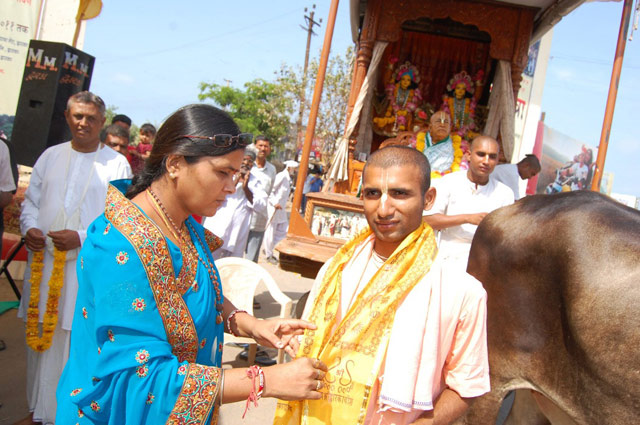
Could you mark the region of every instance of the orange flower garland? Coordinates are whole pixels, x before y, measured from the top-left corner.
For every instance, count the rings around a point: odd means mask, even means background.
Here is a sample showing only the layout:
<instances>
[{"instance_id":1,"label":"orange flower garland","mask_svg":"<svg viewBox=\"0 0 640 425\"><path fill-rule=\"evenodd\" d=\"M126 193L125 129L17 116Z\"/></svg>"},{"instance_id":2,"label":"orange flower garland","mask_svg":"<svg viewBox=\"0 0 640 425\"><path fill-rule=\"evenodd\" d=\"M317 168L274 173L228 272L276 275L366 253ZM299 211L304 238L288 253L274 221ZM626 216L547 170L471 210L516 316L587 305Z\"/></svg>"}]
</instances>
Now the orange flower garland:
<instances>
[{"instance_id":1,"label":"orange flower garland","mask_svg":"<svg viewBox=\"0 0 640 425\"><path fill-rule=\"evenodd\" d=\"M54 248L54 257L53 268L49 284L48 298L42 328L42 336L39 335L38 327L39 319L40 286L42 278L42 273L44 257L43 251L33 253L31 268L31 287L28 310L27 309L26 339L28 346L35 351L39 352L43 352L50 348L54 331L58 320L58 308L59 300L64 279L64 267L66 260L66 251L60 251Z\"/></svg>"}]
</instances>

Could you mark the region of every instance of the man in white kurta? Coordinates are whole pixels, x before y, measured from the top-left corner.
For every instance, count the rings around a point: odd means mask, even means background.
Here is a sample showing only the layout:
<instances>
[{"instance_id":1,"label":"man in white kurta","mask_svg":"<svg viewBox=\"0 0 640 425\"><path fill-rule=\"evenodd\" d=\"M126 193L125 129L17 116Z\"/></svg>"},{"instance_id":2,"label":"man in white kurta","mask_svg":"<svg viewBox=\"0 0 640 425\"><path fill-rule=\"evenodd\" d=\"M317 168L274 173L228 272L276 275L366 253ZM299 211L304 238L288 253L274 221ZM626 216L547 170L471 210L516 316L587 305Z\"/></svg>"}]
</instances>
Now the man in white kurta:
<instances>
[{"instance_id":1,"label":"man in white kurta","mask_svg":"<svg viewBox=\"0 0 640 425\"><path fill-rule=\"evenodd\" d=\"M489 177L498 162L499 146L496 140L486 136L479 136L471 142L470 153L469 169L448 174L433 183L436 190L436 199L432 208L424 213L424 220L436 230L440 230L439 255L444 259L449 259L458 262L456 266L465 271L472 240L478 225L487 214L495 209L514 203L514 193L505 185Z\"/></svg>"},{"instance_id":2,"label":"man in white kurta","mask_svg":"<svg viewBox=\"0 0 640 425\"><path fill-rule=\"evenodd\" d=\"M508 186L513 191L515 200L519 200L521 191L520 189L521 181L527 180L533 177L539 173L541 169L540 163L537 157L532 154L527 154L523 159L516 164L498 164L491 175L491 178L500 182Z\"/></svg>"},{"instance_id":3,"label":"man in white kurta","mask_svg":"<svg viewBox=\"0 0 640 425\"><path fill-rule=\"evenodd\" d=\"M271 152L271 145L269 140L264 136L257 136L254 146L257 152L255 165L251 170L251 174L258 180L262 182L262 189L267 197L270 195L275 180L276 172L274 165L270 163L267 159ZM250 227L246 250L246 258L247 258L257 263L268 219L267 209L253 209L251 220Z\"/></svg>"},{"instance_id":4,"label":"man in white kurta","mask_svg":"<svg viewBox=\"0 0 640 425\"><path fill-rule=\"evenodd\" d=\"M35 422L54 423L56 410L55 392L58 381L68 357L69 341L77 291L76 258L91 222L103 212L108 183L112 180L131 177L131 170L126 158L100 142L99 133L104 121L104 102L98 97L88 92L82 92L70 97L65 115L72 134L72 141L52 146L43 152L34 166L22 208L20 224L29 252L29 256L18 316L27 321L27 312L31 291L31 266L34 251L44 251L44 263L40 285L39 320L42 324L48 298L49 282L53 266L53 248L68 252L64 269L64 281L58 306L58 319L51 347L42 353L27 348L27 400Z\"/></svg>"},{"instance_id":5,"label":"man in white kurta","mask_svg":"<svg viewBox=\"0 0 640 425\"><path fill-rule=\"evenodd\" d=\"M276 265L278 262L274 255L274 248L286 235L288 228L288 217L286 211L286 207L291 191L291 175L293 171L299 164L294 161L290 160L284 162L284 168L276 176L272 192L268 200L268 221L263 244L266 257L266 260Z\"/></svg>"},{"instance_id":6,"label":"man in white kurta","mask_svg":"<svg viewBox=\"0 0 640 425\"><path fill-rule=\"evenodd\" d=\"M225 201L213 217L206 217L202 225L224 241L223 245L213 253L215 260L226 257L243 257L247 242L250 221L254 208L266 210L267 199L263 181L256 178L250 173L256 157L254 150L246 149L240 172L237 177L236 189L234 193L226 197Z\"/></svg>"}]
</instances>

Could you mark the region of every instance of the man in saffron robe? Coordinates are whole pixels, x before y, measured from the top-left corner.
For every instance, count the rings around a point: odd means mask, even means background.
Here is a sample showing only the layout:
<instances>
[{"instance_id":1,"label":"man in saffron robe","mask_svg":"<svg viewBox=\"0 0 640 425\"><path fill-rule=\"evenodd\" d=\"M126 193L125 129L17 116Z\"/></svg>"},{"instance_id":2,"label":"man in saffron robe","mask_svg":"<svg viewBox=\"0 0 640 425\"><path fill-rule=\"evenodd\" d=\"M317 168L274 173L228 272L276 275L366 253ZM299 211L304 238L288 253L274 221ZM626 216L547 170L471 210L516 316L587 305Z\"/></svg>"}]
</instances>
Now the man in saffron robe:
<instances>
[{"instance_id":1,"label":"man in saffron robe","mask_svg":"<svg viewBox=\"0 0 640 425\"><path fill-rule=\"evenodd\" d=\"M18 317L28 320L28 310L31 292L31 266L33 262L33 252L44 251L42 276L39 286L39 324L43 323L49 292L49 282L52 273L55 249L67 252L64 267L64 280L56 312L57 322L50 347L42 353L27 347L27 399L32 418L27 418L25 423L37 422L54 423L56 414L56 387L68 356L70 334L77 292L76 261L77 253L86 237L86 231L92 221L103 212L109 180L131 177L131 169L125 157L100 142L100 132L105 120L104 115L105 105L100 97L85 91L73 95L68 102L65 116L72 135L71 141L53 146L44 151L35 163L22 208L20 220L21 231L24 236L29 255L22 296Z\"/></svg>"},{"instance_id":2,"label":"man in saffron robe","mask_svg":"<svg viewBox=\"0 0 640 425\"><path fill-rule=\"evenodd\" d=\"M414 149L401 146L391 146L374 152L363 170L363 190L364 210L369 227L344 245L320 271L312 290L303 315L319 324L317 330L305 332L297 355L320 358L329 368L320 390L323 399L303 402L279 402L274 424L413 424L452 423L465 412L472 399L490 391L486 338L486 293L479 282L459 269L444 269L438 255L433 230L421 220L422 212L433 204L437 192L430 186L430 166L424 155Z\"/></svg>"}]
</instances>

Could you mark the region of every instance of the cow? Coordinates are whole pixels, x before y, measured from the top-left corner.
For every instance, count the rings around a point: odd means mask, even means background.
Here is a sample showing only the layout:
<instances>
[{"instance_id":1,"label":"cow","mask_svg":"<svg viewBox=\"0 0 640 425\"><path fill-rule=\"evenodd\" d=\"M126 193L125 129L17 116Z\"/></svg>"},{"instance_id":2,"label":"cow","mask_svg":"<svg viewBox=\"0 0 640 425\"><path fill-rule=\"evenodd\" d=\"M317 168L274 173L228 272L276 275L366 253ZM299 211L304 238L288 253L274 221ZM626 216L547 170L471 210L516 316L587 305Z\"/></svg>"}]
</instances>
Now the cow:
<instances>
[{"instance_id":1,"label":"cow","mask_svg":"<svg viewBox=\"0 0 640 425\"><path fill-rule=\"evenodd\" d=\"M516 393L528 392L541 412L554 424L604 424L617 425L639 423L640 414L640 212L595 192L580 191L527 197L510 206L494 211L480 223L472 243L467 271L481 281L487 292L487 328L492 391L475 402L461 422L474 425L495 424L501 401L510 390L519 389ZM512 421L520 424L541 422Z\"/></svg>"}]
</instances>

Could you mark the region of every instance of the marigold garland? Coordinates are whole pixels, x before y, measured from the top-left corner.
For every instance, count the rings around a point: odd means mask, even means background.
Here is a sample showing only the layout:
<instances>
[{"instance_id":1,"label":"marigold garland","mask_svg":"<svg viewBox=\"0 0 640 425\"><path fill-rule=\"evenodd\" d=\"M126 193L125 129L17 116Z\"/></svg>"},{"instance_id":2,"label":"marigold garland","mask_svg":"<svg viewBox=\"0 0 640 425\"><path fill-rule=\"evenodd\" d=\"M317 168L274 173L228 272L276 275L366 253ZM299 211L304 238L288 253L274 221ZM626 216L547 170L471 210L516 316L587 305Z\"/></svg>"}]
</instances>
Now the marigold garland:
<instances>
[{"instance_id":1,"label":"marigold garland","mask_svg":"<svg viewBox=\"0 0 640 425\"><path fill-rule=\"evenodd\" d=\"M42 336L39 335L38 327L39 319L40 286L42 278L42 272L44 265L44 255L42 251L33 253L31 268L31 286L28 310L27 309L26 339L28 346L35 351L39 352L43 352L50 348L54 331L58 320L58 305L64 278L64 267L66 260L67 251L60 251L54 247L54 259L52 273L48 284L49 288L45 314L43 319L42 330Z\"/></svg>"}]
</instances>

